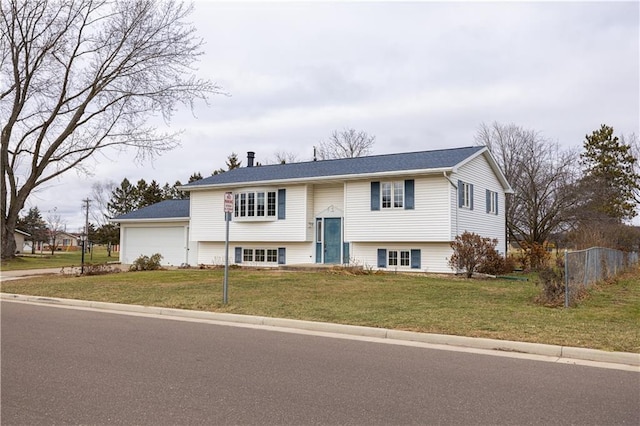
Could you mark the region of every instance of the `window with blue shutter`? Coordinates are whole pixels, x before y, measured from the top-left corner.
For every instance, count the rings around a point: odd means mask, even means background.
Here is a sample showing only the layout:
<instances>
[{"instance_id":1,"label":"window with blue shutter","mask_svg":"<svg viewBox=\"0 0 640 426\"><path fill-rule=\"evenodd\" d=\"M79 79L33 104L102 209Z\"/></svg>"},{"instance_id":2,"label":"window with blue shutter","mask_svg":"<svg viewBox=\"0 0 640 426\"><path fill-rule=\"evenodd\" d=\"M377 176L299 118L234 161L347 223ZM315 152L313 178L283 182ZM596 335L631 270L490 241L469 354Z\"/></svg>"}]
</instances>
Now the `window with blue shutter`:
<instances>
[{"instance_id":1,"label":"window with blue shutter","mask_svg":"<svg viewBox=\"0 0 640 426\"><path fill-rule=\"evenodd\" d=\"M386 262L387 256L387 250L385 249L378 249L377 254L378 267L383 267L383 268L387 266Z\"/></svg>"},{"instance_id":2,"label":"window with blue shutter","mask_svg":"<svg viewBox=\"0 0 640 426\"><path fill-rule=\"evenodd\" d=\"M238 263L242 263L242 247L235 247L235 263L240 264Z\"/></svg>"},{"instance_id":3,"label":"window with blue shutter","mask_svg":"<svg viewBox=\"0 0 640 426\"><path fill-rule=\"evenodd\" d=\"M278 264L286 264L286 248L278 248Z\"/></svg>"},{"instance_id":4,"label":"window with blue shutter","mask_svg":"<svg viewBox=\"0 0 640 426\"><path fill-rule=\"evenodd\" d=\"M414 209L414 198L415 200L414 193L415 181L411 179L412 180L405 180L404 183L405 200L404 207L406 209Z\"/></svg>"},{"instance_id":5,"label":"window with blue shutter","mask_svg":"<svg viewBox=\"0 0 640 426\"><path fill-rule=\"evenodd\" d=\"M371 182L371 210L380 210L380 182Z\"/></svg>"},{"instance_id":6,"label":"window with blue shutter","mask_svg":"<svg viewBox=\"0 0 640 426\"><path fill-rule=\"evenodd\" d=\"M411 251L410 249L411 263L411 268L414 269L420 269L421 267L421 250L419 249L412 249Z\"/></svg>"},{"instance_id":7,"label":"window with blue shutter","mask_svg":"<svg viewBox=\"0 0 640 426\"><path fill-rule=\"evenodd\" d=\"M278 189L278 208L277 217L280 221L281 220L286 218L286 189Z\"/></svg>"}]
</instances>

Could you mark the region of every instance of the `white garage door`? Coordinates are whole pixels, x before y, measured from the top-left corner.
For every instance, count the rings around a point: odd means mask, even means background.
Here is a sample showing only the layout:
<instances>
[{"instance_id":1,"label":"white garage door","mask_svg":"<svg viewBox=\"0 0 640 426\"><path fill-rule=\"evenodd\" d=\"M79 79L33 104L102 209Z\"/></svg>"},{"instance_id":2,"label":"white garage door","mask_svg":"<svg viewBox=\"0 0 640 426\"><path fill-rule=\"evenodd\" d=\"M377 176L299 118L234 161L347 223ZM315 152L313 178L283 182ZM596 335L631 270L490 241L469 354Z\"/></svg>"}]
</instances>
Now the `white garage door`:
<instances>
[{"instance_id":1,"label":"white garage door","mask_svg":"<svg viewBox=\"0 0 640 426\"><path fill-rule=\"evenodd\" d=\"M163 257L161 261L162 265L169 265L178 266L186 262L186 256L185 243L186 239L185 232L185 227L156 227L152 228L132 227L127 227L123 230L125 231L124 242L125 246L123 250L126 258L121 260L124 264L130 264L141 255L151 256L156 253L160 253Z\"/></svg>"}]
</instances>

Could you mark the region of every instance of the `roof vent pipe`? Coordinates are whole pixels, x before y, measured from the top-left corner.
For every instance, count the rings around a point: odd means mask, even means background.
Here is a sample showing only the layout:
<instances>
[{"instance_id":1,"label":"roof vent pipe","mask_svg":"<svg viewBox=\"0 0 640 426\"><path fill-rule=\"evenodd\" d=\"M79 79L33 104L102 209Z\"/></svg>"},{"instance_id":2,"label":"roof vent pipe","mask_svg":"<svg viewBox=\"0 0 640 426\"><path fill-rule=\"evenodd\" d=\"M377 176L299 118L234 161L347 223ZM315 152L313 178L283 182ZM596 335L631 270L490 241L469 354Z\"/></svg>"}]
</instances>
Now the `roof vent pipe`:
<instances>
[{"instance_id":1,"label":"roof vent pipe","mask_svg":"<svg viewBox=\"0 0 640 426\"><path fill-rule=\"evenodd\" d=\"M252 167L254 166L254 162L255 152L251 151L248 151L247 154L247 167Z\"/></svg>"}]
</instances>

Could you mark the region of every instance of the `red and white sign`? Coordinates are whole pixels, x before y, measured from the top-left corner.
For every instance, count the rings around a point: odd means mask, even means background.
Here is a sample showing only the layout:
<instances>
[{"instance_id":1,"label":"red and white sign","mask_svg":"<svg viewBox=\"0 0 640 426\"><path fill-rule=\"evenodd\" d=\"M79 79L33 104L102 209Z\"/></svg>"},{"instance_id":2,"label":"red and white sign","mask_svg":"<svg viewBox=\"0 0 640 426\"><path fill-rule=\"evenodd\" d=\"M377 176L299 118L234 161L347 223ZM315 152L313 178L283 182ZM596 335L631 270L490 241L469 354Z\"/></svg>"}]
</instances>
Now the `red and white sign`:
<instances>
[{"instance_id":1,"label":"red and white sign","mask_svg":"<svg viewBox=\"0 0 640 426\"><path fill-rule=\"evenodd\" d=\"M232 192L225 192L224 197L224 212L227 213L232 213L234 210L234 197Z\"/></svg>"}]
</instances>

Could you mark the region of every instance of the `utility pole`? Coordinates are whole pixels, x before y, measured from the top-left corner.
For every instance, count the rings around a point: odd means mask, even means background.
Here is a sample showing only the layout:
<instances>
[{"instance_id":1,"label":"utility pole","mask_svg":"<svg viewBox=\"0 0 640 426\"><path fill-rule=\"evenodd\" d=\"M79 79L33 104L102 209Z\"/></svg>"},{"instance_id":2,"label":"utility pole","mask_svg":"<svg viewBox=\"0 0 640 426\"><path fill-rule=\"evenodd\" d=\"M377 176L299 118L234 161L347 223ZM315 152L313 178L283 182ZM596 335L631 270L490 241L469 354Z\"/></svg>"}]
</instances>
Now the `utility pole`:
<instances>
[{"instance_id":1,"label":"utility pole","mask_svg":"<svg viewBox=\"0 0 640 426\"><path fill-rule=\"evenodd\" d=\"M82 237L82 247L81 268L81 274L84 274L84 266L86 246L88 240L89 220L88 222L89 207L90 199L86 199L82 200L84 204L85 212L85 226L84 231Z\"/></svg>"}]
</instances>

